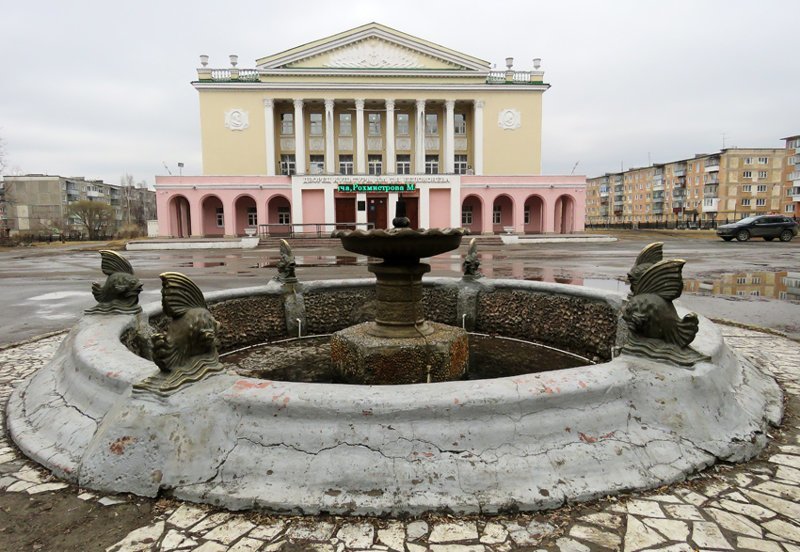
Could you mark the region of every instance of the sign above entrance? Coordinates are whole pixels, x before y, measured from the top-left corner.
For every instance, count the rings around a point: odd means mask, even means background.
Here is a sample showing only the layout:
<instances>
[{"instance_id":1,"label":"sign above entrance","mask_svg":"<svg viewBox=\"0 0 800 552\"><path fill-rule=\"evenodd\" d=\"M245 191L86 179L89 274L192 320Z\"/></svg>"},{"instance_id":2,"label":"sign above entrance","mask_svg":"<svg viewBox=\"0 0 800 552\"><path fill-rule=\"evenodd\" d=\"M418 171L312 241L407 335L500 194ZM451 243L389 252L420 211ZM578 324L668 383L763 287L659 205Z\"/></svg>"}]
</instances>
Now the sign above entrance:
<instances>
[{"instance_id":1,"label":"sign above entrance","mask_svg":"<svg viewBox=\"0 0 800 552\"><path fill-rule=\"evenodd\" d=\"M345 193L393 193L412 192L416 191L416 184L413 182L395 183L390 184L370 183L350 183L337 185L337 191Z\"/></svg>"}]
</instances>

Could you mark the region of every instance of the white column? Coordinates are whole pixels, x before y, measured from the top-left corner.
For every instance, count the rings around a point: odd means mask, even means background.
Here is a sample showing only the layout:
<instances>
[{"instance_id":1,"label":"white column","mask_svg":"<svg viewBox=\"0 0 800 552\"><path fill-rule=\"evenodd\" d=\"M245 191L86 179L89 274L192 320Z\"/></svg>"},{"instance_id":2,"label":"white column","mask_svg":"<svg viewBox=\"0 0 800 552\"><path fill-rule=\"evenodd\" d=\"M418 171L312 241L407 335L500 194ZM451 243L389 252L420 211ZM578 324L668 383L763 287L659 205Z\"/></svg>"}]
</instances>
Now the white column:
<instances>
[{"instance_id":1,"label":"white column","mask_svg":"<svg viewBox=\"0 0 800 552\"><path fill-rule=\"evenodd\" d=\"M395 149L395 113L394 115L395 101L392 99L385 100L386 112L386 158L384 166L385 167L384 174L396 174Z\"/></svg>"},{"instance_id":2,"label":"white column","mask_svg":"<svg viewBox=\"0 0 800 552\"><path fill-rule=\"evenodd\" d=\"M454 112L455 100L445 100L445 125L444 172L448 174L454 173L454 151L455 143Z\"/></svg>"},{"instance_id":3,"label":"white column","mask_svg":"<svg viewBox=\"0 0 800 552\"><path fill-rule=\"evenodd\" d=\"M474 175L483 175L483 120L484 116L483 114L484 100L474 100L474 125L473 137L474 159Z\"/></svg>"},{"instance_id":4,"label":"white column","mask_svg":"<svg viewBox=\"0 0 800 552\"><path fill-rule=\"evenodd\" d=\"M459 228L462 226L461 217L461 176L456 176L451 178L454 180L450 187L450 216L451 220L450 225L453 228Z\"/></svg>"},{"instance_id":5,"label":"white column","mask_svg":"<svg viewBox=\"0 0 800 552\"><path fill-rule=\"evenodd\" d=\"M425 100L417 100L416 105L417 111L415 139L415 172L421 174L425 174ZM427 225L422 225L422 219L420 219L420 226L427 228ZM422 208L422 198L420 198L420 208Z\"/></svg>"},{"instance_id":6,"label":"white column","mask_svg":"<svg viewBox=\"0 0 800 552\"><path fill-rule=\"evenodd\" d=\"M359 211L357 208L356 213L356 220L355 222L363 224L368 222L367 210ZM364 202L366 205L367 197L366 193L356 193L356 202ZM366 227L359 227L359 229L366 229Z\"/></svg>"},{"instance_id":7,"label":"white column","mask_svg":"<svg viewBox=\"0 0 800 552\"><path fill-rule=\"evenodd\" d=\"M399 194L395 193L389 193L387 199L388 203L387 208L388 212L388 216L389 228L393 227L392 222L396 215L397 203L399 198Z\"/></svg>"},{"instance_id":8,"label":"white column","mask_svg":"<svg viewBox=\"0 0 800 552\"><path fill-rule=\"evenodd\" d=\"M330 225L323 230L328 233L334 230L335 216L335 203L334 192L335 190L333 186L328 186L324 188L324 211L325 223Z\"/></svg>"},{"instance_id":9,"label":"white column","mask_svg":"<svg viewBox=\"0 0 800 552\"><path fill-rule=\"evenodd\" d=\"M274 116L274 101L270 98L263 99L265 124L265 141L266 163L266 176L276 176L275 139Z\"/></svg>"},{"instance_id":10,"label":"white column","mask_svg":"<svg viewBox=\"0 0 800 552\"><path fill-rule=\"evenodd\" d=\"M304 99L294 99L295 121L295 156L296 174L303 175L306 173L305 134L304 125L303 105Z\"/></svg>"},{"instance_id":11,"label":"white column","mask_svg":"<svg viewBox=\"0 0 800 552\"><path fill-rule=\"evenodd\" d=\"M419 199L419 211L418 215L419 219L419 228L430 228L430 208L429 189L427 184L423 185L418 185Z\"/></svg>"},{"instance_id":12,"label":"white column","mask_svg":"<svg viewBox=\"0 0 800 552\"><path fill-rule=\"evenodd\" d=\"M364 112L365 100L361 99L355 99L356 113L356 123L355 127L356 139L356 168L355 173L358 174L363 175L367 173L366 166L366 147L364 121Z\"/></svg>"},{"instance_id":13,"label":"white column","mask_svg":"<svg viewBox=\"0 0 800 552\"><path fill-rule=\"evenodd\" d=\"M325 99L325 171L329 174L336 174L336 170L334 142L334 99Z\"/></svg>"}]
</instances>

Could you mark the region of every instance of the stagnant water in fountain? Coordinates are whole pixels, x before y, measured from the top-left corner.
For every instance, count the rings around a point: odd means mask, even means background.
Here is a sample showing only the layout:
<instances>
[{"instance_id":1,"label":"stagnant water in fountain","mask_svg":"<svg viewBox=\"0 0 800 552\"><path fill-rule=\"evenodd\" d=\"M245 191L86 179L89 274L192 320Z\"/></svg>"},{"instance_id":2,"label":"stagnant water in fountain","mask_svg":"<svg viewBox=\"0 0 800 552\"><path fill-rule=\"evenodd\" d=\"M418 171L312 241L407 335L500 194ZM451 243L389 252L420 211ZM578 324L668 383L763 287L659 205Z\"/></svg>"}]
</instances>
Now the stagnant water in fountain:
<instances>
[{"instance_id":1,"label":"stagnant water in fountain","mask_svg":"<svg viewBox=\"0 0 800 552\"><path fill-rule=\"evenodd\" d=\"M329 335L282 340L231 352L221 356L222 363L242 376L271 380L312 383L337 383L330 357ZM590 360L574 354L534 343L510 338L471 333L469 337L470 354L466 379L474 380L487 379L556 370L592 364Z\"/></svg>"}]
</instances>

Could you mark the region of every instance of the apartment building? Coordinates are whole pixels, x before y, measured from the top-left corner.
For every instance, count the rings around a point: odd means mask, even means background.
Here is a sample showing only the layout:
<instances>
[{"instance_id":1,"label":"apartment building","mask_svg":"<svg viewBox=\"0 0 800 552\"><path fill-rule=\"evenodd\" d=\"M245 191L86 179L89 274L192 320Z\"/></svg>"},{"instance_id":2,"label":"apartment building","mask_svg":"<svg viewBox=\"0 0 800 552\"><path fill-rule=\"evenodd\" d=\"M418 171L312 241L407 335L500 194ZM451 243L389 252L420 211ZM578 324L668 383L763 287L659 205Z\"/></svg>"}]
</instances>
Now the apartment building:
<instances>
[{"instance_id":1,"label":"apartment building","mask_svg":"<svg viewBox=\"0 0 800 552\"><path fill-rule=\"evenodd\" d=\"M145 221L156 218L155 192L142 187L133 187L108 184L99 180L88 180L82 177L66 177L54 175L29 174L20 176L5 176L0 184L0 236L13 236L19 234L49 234L55 232L69 234L80 234L86 231L76 218L69 215L69 205L82 200L100 201L111 205L115 211L115 220L107 231L110 235L129 223L143 226Z\"/></svg>"},{"instance_id":2,"label":"apartment building","mask_svg":"<svg viewBox=\"0 0 800 552\"><path fill-rule=\"evenodd\" d=\"M787 207L784 213L791 214L796 217L800 214L800 135L795 135L784 138L786 150L784 168L784 183L785 181Z\"/></svg>"},{"instance_id":3,"label":"apartment building","mask_svg":"<svg viewBox=\"0 0 800 552\"><path fill-rule=\"evenodd\" d=\"M751 215L771 213L794 215L796 211L793 191L800 200L800 188L795 189L789 176L800 177L793 163L791 171L786 162L790 151L797 162L795 143L800 143L799 137L789 137L785 148L728 148L712 154L700 154L691 158L627 170L587 179L586 204L586 224L655 223L698 224L706 225L736 220Z\"/></svg>"}]
</instances>

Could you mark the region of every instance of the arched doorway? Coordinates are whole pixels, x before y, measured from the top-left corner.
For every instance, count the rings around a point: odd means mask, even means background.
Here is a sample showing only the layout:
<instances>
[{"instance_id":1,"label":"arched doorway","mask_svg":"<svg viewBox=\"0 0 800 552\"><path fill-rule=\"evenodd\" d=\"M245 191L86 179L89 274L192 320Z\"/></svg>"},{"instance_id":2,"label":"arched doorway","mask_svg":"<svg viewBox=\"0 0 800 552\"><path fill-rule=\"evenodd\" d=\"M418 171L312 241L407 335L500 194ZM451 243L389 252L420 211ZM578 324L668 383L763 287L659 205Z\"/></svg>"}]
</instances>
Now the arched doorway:
<instances>
[{"instance_id":1,"label":"arched doorway","mask_svg":"<svg viewBox=\"0 0 800 552\"><path fill-rule=\"evenodd\" d=\"M508 231L513 231L514 225L514 207L513 200L507 195L503 194L496 197L493 202L492 213L492 231L495 233L504 233Z\"/></svg>"},{"instance_id":2,"label":"arched doorway","mask_svg":"<svg viewBox=\"0 0 800 552\"><path fill-rule=\"evenodd\" d=\"M574 232L575 201L570 195L562 195L555 201L554 216L554 230L556 233L567 234Z\"/></svg>"},{"instance_id":3,"label":"arched doorway","mask_svg":"<svg viewBox=\"0 0 800 552\"><path fill-rule=\"evenodd\" d=\"M219 197L212 195L204 198L201 203L202 219L202 230L204 236L223 236L225 233L225 216L223 204Z\"/></svg>"},{"instance_id":4,"label":"arched doorway","mask_svg":"<svg viewBox=\"0 0 800 552\"><path fill-rule=\"evenodd\" d=\"M545 207L544 201L542 197L537 195L532 195L527 198L524 205L524 233L529 234L539 234L544 233Z\"/></svg>"},{"instance_id":5,"label":"arched doorway","mask_svg":"<svg viewBox=\"0 0 800 552\"><path fill-rule=\"evenodd\" d=\"M235 218L235 227L236 235L240 236L245 235L245 228L250 227L257 228L258 223L257 216L257 207L255 199L248 195L243 195L236 199L234 206Z\"/></svg>"},{"instance_id":6,"label":"arched doorway","mask_svg":"<svg viewBox=\"0 0 800 552\"><path fill-rule=\"evenodd\" d=\"M461 215L461 226L465 228L472 234L478 234L482 233L483 225L483 204L480 197L473 195L466 196L462 202Z\"/></svg>"},{"instance_id":7,"label":"arched doorway","mask_svg":"<svg viewBox=\"0 0 800 552\"><path fill-rule=\"evenodd\" d=\"M186 197L178 195L173 197L170 201L169 206L169 232L172 237L185 238L191 236L191 211L189 202Z\"/></svg>"},{"instance_id":8,"label":"arched doorway","mask_svg":"<svg viewBox=\"0 0 800 552\"><path fill-rule=\"evenodd\" d=\"M267 206L267 222L270 226L267 227L267 233L271 235L288 235L291 231L290 225L292 221L291 212L291 205L288 199L281 195L276 195L269 199Z\"/></svg>"}]
</instances>

